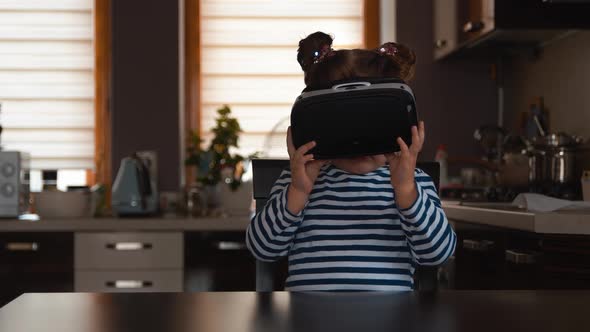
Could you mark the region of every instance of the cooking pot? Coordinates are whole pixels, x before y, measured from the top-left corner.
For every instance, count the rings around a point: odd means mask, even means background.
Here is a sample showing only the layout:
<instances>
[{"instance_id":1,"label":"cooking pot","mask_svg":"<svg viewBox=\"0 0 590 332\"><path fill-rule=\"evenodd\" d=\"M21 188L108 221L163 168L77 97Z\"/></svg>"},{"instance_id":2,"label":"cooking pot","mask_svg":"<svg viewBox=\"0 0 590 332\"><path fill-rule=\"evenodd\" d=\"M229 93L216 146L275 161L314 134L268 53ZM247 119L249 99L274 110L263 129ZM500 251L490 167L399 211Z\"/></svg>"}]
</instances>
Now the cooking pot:
<instances>
[{"instance_id":1,"label":"cooking pot","mask_svg":"<svg viewBox=\"0 0 590 332\"><path fill-rule=\"evenodd\" d=\"M562 184L567 184L579 181L579 176L576 176L575 171L575 163L577 148L575 147L557 147L548 151L547 155L548 169L549 174L548 175L553 183Z\"/></svg>"},{"instance_id":2,"label":"cooking pot","mask_svg":"<svg viewBox=\"0 0 590 332\"><path fill-rule=\"evenodd\" d=\"M524 152L528 159L529 170L528 177L529 183L535 185L539 185L545 183L549 179L548 172L546 165L546 154L544 150L537 149L533 148L529 148Z\"/></svg>"},{"instance_id":3,"label":"cooking pot","mask_svg":"<svg viewBox=\"0 0 590 332\"><path fill-rule=\"evenodd\" d=\"M530 169L529 177L533 182L538 183L568 184L576 182L579 178L575 173L575 161L577 152L580 145L584 140L578 136L572 136L561 132L556 134L551 134L544 136L534 137L533 143L528 152Z\"/></svg>"}]
</instances>

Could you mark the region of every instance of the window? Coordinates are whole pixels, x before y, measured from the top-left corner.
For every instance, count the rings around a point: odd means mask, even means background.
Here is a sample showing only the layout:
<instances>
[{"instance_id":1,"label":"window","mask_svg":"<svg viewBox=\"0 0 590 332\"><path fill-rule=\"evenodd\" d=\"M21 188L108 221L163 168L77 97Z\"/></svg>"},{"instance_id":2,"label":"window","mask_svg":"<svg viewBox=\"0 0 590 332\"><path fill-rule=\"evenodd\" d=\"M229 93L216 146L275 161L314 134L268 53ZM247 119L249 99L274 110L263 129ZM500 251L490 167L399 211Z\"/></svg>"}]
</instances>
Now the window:
<instances>
[{"instance_id":1,"label":"window","mask_svg":"<svg viewBox=\"0 0 590 332\"><path fill-rule=\"evenodd\" d=\"M200 51L201 55L200 124L201 133L206 140L211 134L209 129L214 126L215 110L224 104L228 104L239 121L244 131L240 139L240 152L248 154L258 150L268 157L286 157L285 136L292 104L304 87L303 73L296 59L296 51L299 40L309 34L319 30L334 35L334 49L363 47L364 41L364 0L316 0L312 1L290 0L271 1L267 0L246 1L224 0L200 0Z\"/></svg>"},{"instance_id":2,"label":"window","mask_svg":"<svg viewBox=\"0 0 590 332\"><path fill-rule=\"evenodd\" d=\"M0 123L3 128L1 142L3 149L23 151L31 154L31 167L36 170L47 169L61 169L58 181L60 186L85 184L85 169L94 169L94 79L93 72L94 60L93 37L93 0L0 0Z\"/></svg>"}]
</instances>

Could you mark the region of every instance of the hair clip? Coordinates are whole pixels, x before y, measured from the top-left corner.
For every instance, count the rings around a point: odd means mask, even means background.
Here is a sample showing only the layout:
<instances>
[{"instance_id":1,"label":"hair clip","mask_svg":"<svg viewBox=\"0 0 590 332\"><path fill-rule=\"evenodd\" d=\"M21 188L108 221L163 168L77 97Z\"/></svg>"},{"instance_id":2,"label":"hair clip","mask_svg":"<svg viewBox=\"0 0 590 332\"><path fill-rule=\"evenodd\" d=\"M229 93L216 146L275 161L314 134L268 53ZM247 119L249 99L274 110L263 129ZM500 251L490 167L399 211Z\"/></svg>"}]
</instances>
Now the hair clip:
<instances>
[{"instance_id":1,"label":"hair clip","mask_svg":"<svg viewBox=\"0 0 590 332\"><path fill-rule=\"evenodd\" d=\"M384 44L379 48L379 52L387 55L394 56L398 53L398 49L396 45L394 44L395 43L389 42Z\"/></svg>"},{"instance_id":2,"label":"hair clip","mask_svg":"<svg viewBox=\"0 0 590 332\"><path fill-rule=\"evenodd\" d=\"M320 62L326 57L333 55L333 48L329 47L328 45L324 45L321 51L314 51L313 56L314 60L313 63L316 64Z\"/></svg>"}]
</instances>

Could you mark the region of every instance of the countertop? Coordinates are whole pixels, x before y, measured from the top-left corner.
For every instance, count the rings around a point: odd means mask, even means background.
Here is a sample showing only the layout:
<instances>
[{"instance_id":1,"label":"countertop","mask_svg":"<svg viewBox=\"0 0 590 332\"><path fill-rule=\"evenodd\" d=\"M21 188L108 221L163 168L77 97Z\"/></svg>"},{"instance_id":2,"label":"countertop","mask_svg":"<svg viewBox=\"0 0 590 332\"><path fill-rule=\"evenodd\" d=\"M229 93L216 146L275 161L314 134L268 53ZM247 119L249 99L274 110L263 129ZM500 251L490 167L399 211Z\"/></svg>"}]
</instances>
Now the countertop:
<instances>
[{"instance_id":1,"label":"countertop","mask_svg":"<svg viewBox=\"0 0 590 332\"><path fill-rule=\"evenodd\" d=\"M509 203L503 204L489 204L485 207L469 206L463 206L457 201L443 201L443 208L449 220L456 221L461 221L476 224L499 227L545 234L590 235L590 210L568 210L544 213L538 212L531 212L520 209L510 207Z\"/></svg>"},{"instance_id":2,"label":"countertop","mask_svg":"<svg viewBox=\"0 0 590 332\"><path fill-rule=\"evenodd\" d=\"M27 294L21 296L0 310L0 331L63 331L124 332L197 331L217 332L232 331L303 331L307 332L322 331L409 331L434 331L438 332L455 331L536 331L583 331L590 325L587 305L590 301L590 291L443 291L433 294L414 292L325 293L291 293L285 292L263 293L248 292L108 294L79 293Z\"/></svg>"},{"instance_id":3,"label":"countertop","mask_svg":"<svg viewBox=\"0 0 590 332\"><path fill-rule=\"evenodd\" d=\"M204 232L245 231L249 223L249 217L244 215L221 218L206 217L194 218L76 218L50 219L36 221L21 221L5 219L0 219L0 232L72 232L147 231L193 231ZM590 211L563 211L547 213L534 213L510 207L506 204L496 205L491 204L487 207L465 206L456 201L443 201L443 207L449 220L525 231L546 234L590 235Z\"/></svg>"},{"instance_id":4,"label":"countertop","mask_svg":"<svg viewBox=\"0 0 590 332\"><path fill-rule=\"evenodd\" d=\"M220 217L216 218L210 217L188 218L152 218L148 217L142 218L76 218L48 219L36 221L31 221L0 219L0 232L95 232L102 231L106 232L111 231L189 231L212 232L237 231L244 231L247 227L250 219L246 216L233 216L231 217Z\"/></svg>"}]
</instances>

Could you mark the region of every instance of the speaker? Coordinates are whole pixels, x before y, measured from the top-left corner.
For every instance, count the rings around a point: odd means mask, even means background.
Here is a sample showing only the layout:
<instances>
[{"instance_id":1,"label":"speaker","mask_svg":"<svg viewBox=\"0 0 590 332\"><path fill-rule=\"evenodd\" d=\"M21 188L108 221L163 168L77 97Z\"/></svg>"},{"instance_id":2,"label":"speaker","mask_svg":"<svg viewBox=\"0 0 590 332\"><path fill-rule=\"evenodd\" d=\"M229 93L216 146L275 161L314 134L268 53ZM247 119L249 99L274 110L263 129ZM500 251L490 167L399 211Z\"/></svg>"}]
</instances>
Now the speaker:
<instances>
[{"instance_id":1,"label":"speaker","mask_svg":"<svg viewBox=\"0 0 590 332\"><path fill-rule=\"evenodd\" d=\"M15 151L0 151L0 218L16 218L28 209L30 187L29 183L30 167L30 155L26 153Z\"/></svg>"}]
</instances>

